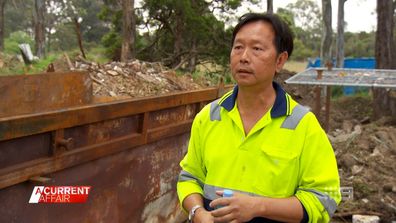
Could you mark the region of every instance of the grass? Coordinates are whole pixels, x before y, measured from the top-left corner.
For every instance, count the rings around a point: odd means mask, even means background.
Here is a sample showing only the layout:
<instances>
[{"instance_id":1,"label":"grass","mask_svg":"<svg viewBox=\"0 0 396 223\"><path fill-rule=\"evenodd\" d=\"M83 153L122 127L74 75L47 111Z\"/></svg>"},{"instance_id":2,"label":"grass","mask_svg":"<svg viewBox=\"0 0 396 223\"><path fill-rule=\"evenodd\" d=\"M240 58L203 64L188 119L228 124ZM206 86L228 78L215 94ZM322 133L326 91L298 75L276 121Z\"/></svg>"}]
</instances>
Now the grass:
<instances>
[{"instance_id":1,"label":"grass","mask_svg":"<svg viewBox=\"0 0 396 223\"><path fill-rule=\"evenodd\" d=\"M46 72L48 65L58 60L63 60L63 52L57 52L55 53L51 53L47 54L46 58L38 60L39 61L34 62L30 65L26 65L22 62L17 59L16 60L16 56L4 54L1 56L1 60L4 62L4 66L0 68L0 76L5 75L31 74L37 73L41 73ZM100 63L104 63L110 61L105 55L105 49L102 47L96 47L86 51L86 53L88 60L93 61ZM80 51L76 49L66 52L69 56L72 61L73 59L73 55L77 55Z\"/></svg>"},{"instance_id":2,"label":"grass","mask_svg":"<svg viewBox=\"0 0 396 223\"><path fill-rule=\"evenodd\" d=\"M305 61L295 61L291 60L293 61L287 61L285 65L284 64L284 69L291 71L297 72L301 72L305 70L307 65L307 62Z\"/></svg>"}]
</instances>

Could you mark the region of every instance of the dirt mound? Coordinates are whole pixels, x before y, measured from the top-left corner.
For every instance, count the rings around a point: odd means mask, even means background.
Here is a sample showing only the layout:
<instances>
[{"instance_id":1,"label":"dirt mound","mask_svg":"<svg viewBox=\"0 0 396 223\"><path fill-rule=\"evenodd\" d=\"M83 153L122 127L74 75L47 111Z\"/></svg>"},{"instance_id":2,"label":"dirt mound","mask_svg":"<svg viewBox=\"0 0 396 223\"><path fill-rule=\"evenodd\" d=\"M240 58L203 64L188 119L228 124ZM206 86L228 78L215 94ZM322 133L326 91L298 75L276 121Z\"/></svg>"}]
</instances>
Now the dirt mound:
<instances>
[{"instance_id":1,"label":"dirt mound","mask_svg":"<svg viewBox=\"0 0 396 223\"><path fill-rule=\"evenodd\" d=\"M339 216L343 216L343 213L375 213L381 217L386 223L396 219L396 130L396 126L388 125L383 124L388 123L391 118L384 118L376 122L362 125L354 125L351 120L345 119L342 123L342 128L329 133L329 137L334 147L338 163L342 186L351 186L354 190L354 196L353 200L343 201L338 210Z\"/></svg>"}]
</instances>

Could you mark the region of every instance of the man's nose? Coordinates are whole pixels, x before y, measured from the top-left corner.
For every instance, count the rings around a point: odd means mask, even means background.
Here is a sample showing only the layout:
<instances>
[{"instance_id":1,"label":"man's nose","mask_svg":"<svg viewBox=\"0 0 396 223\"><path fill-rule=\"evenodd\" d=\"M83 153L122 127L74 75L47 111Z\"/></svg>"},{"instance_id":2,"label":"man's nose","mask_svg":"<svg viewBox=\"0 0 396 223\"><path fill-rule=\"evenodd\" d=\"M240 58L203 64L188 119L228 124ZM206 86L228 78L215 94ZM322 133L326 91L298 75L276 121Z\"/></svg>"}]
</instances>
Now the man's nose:
<instances>
[{"instance_id":1,"label":"man's nose","mask_svg":"<svg viewBox=\"0 0 396 223\"><path fill-rule=\"evenodd\" d=\"M241 55L240 60L241 63L248 63L249 61L249 53L247 48L245 49L244 49Z\"/></svg>"}]
</instances>

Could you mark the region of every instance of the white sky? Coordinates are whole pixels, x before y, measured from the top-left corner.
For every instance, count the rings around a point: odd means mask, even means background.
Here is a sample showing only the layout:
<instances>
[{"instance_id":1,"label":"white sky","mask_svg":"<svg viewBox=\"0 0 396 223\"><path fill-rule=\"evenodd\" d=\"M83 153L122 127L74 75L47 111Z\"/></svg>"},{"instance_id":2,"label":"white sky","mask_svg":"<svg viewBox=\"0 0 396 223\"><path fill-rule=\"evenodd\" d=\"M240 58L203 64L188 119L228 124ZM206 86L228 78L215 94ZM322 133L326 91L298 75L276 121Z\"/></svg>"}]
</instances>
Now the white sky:
<instances>
[{"instance_id":1,"label":"white sky","mask_svg":"<svg viewBox=\"0 0 396 223\"><path fill-rule=\"evenodd\" d=\"M347 0L344 5L344 18L347 24L345 31L356 32L364 31L368 32L372 31L376 29L377 18L376 13L376 0ZM338 0L331 0L332 6L332 25L334 30L336 30L337 24ZM290 3L297 2L294 0L273 0L274 8L274 12L279 7L284 7ZM266 0L261 0L261 4L260 8L266 9ZM321 9L321 0L315 0Z\"/></svg>"}]
</instances>

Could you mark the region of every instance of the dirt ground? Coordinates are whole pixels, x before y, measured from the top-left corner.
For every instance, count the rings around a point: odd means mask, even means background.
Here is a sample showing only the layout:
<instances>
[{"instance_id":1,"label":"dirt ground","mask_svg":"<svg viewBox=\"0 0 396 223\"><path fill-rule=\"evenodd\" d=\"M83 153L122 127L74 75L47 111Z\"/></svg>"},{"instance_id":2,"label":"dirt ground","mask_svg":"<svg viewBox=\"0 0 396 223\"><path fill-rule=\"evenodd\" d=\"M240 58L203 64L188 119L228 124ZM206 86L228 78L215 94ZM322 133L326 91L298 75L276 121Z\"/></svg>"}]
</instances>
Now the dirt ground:
<instances>
[{"instance_id":1,"label":"dirt ground","mask_svg":"<svg viewBox=\"0 0 396 223\"><path fill-rule=\"evenodd\" d=\"M330 129L328 136L333 146L337 159L341 181L341 186L346 187L353 187L353 199L342 201L334 217L334 222L351 222L353 214L372 215L380 216L381 222L389 222L396 221L396 117L383 117L375 121L370 120L373 106L372 101L370 96L344 96L331 101L330 124ZM314 93L312 87L293 85L284 85L284 87L296 100L305 105L312 107L314 106ZM281 83L293 74L293 73L285 71L276 78ZM324 114L324 108L322 108L322 117Z\"/></svg>"},{"instance_id":2,"label":"dirt ground","mask_svg":"<svg viewBox=\"0 0 396 223\"><path fill-rule=\"evenodd\" d=\"M348 96L332 101L331 108L329 138L334 148L338 163L342 187L353 187L353 199L342 201L334 217L334 222L351 222L352 215L357 214L375 215L380 217L382 222L389 222L396 221L396 117L384 117L375 121L371 121L372 102L370 97ZM173 92L197 89L211 85L210 81L202 80L196 81L189 75L177 75L175 71L164 68L161 64L144 62L136 60L125 63L113 62L105 64L98 64L80 59L73 61L73 69L80 70L88 70L94 82L94 95L117 98L128 97L135 97L159 95ZM314 93L312 87L293 85L286 85L282 82L295 73L284 71L275 77L293 97L302 104L313 107L314 103ZM56 62L54 70L66 69L63 62Z\"/></svg>"}]
</instances>

